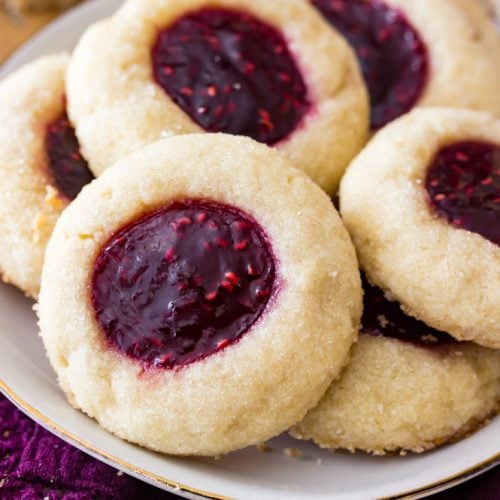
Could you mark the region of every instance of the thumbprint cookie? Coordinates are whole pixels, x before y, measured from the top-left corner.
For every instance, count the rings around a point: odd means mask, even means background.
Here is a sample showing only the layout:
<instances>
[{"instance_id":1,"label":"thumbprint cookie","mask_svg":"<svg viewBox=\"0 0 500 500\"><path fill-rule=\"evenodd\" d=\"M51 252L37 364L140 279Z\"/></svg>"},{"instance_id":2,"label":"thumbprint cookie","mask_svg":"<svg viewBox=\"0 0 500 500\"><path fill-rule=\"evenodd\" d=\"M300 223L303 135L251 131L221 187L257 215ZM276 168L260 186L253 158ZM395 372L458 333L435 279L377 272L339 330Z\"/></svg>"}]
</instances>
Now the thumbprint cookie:
<instances>
[{"instance_id":1,"label":"thumbprint cookie","mask_svg":"<svg viewBox=\"0 0 500 500\"><path fill-rule=\"evenodd\" d=\"M192 134L162 140L120 161L82 191L60 218L47 248L39 305L41 335L61 386L70 402L120 438L169 454L214 456L264 441L297 423L319 400L346 361L348 351L357 334L361 307L361 284L353 245L328 196L278 152L249 138L218 134Z\"/></svg>"},{"instance_id":2,"label":"thumbprint cookie","mask_svg":"<svg viewBox=\"0 0 500 500\"><path fill-rule=\"evenodd\" d=\"M369 280L384 290L390 290L408 313L436 329L445 331L459 340L471 340L487 347L500 349L500 120L489 115L472 111L438 108L416 110L382 129L350 166L342 182L340 197L341 213L356 247L362 268L366 271Z\"/></svg>"},{"instance_id":3,"label":"thumbprint cookie","mask_svg":"<svg viewBox=\"0 0 500 500\"><path fill-rule=\"evenodd\" d=\"M364 282L364 306L359 341L353 348L350 362L339 379L332 384L320 402L291 433L298 438L312 439L322 447L347 449L351 451L358 449L380 455L386 452L405 451L421 452L461 438L480 427L500 406L500 352L468 342L459 342L445 333L430 328L426 324L404 314L397 302L389 301L381 290Z\"/></svg>"},{"instance_id":4,"label":"thumbprint cookie","mask_svg":"<svg viewBox=\"0 0 500 500\"><path fill-rule=\"evenodd\" d=\"M74 53L68 75L69 112L93 171L97 176L116 159L162 137L204 131L243 135L277 148L330 194L335 192L345 167L364 145L368 132L368 99L355 56L346 42L329 27L316 10L305 1L231 0L129 0L112 18L92 26L83 36Z\"/></svg>"},{"instance_id":5,"label":"thumbprint cookie","mask_svg":"<svg viewBox=\"0 0 500 500\"><path fill-rule=\"evenodd\" d=\"M41 58L23 67L0 82L0 162L2 174L0 181L0 272L4 281L12 283L34 298L39 290L45 248L56 221L63 209L93 177L85 160L80 153L77 139L66 114L65 103L65 74L67 63L67 55L54 55Z\"/></svg>"},{"instance_id":6,"label":"thumbprint cookie","mask_svg":"<svg viewBox=\"0 0 500 500\"><path fill-rule=\"evenodd\" d=\"M477 0L311 0L312 4L319 10L335 29L345 36L355 50L369 91L371 104L371 129L376 130L417 106L444 106L474 109L500 115L500 38Z\"/></svg>"}]
</instances>

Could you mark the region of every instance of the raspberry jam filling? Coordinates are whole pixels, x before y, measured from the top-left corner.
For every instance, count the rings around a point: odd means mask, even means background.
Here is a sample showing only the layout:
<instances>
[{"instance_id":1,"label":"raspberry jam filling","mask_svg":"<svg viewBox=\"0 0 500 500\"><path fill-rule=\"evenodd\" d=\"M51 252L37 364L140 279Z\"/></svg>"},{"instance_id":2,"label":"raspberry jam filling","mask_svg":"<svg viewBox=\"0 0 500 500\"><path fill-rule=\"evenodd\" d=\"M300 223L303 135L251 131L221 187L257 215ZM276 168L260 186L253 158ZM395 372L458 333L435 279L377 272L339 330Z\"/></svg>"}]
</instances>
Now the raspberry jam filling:
<instances>
[{"instance_id":1,"label":"raspberry jam filling","mask_svg":"<svg viewBox=\"0 0 500 500\"><path fill-rule=\"evenodd\" d=\"M208 8L185 16L166 29L159 32L152 51L153 74L156 81L179 107L206 131L248 136L258 141L271 145L287 137L295 130L310 107L305 83L281 33L271 26L244 12L212 8Z\"/></svg>"},{"instance_id":2,"label":"raspberry jam filling","mask_svg":"<svg viewBox=\"0 0 500 500\"><path fill-rule=\"evenodd\" d=\"M402 311L399 303L394 301L389 301L385 296L382 290L369 284L367 280L363 276L364 300L364 306L361 332L367 334L374 336L381 336L393 338L423 347L441 346L456 343L455 339L447 334L429 327L425 323L407 315Z\"/></svg>"},{"instance_id":3,"label":"raspberry jam filling","mask_svg":"<svg viewBox=\"0 0 500 500\"><path fill-rule=\"evenodd\" d=\"M66 112L48 125L46 129L45 140L45 147L47 156L49 173L55 185L61 194L70 200L74 199L85 185L92 181L94 177L89 169L86 161L81 155L78 141L76 137L75 132L68 119Z\"/></svg>"},{"instance_id":4,"label":"raspberry jam filling","mask_svg":"<svg viewBox=\"0 0 500 500\"><path fill-rule=\"evenodd\" d=\"M427 82L429 69L428 56L426 46L413 26L399 9L392 8L378 0L312 0L312 2L330 23L344 36L354 49L360 63L361 69L369 90L371 105L371 125L372 131L379 128L410 110L418 100Z\"/></svg>"},{"instance_id":5,"label":"raspberry jam filling","mask_svg":"<svg viewBox=\"0 0 500 500\"><path fill-rule=\"evenodd\" d=\"M271 248L263 231L254 219L236 208L212 202L191 200L184 202L176 202L149 215L126 227L113 236L96 259L92 281L92 300L97 320L109 342L114 348L148 367L179 368L207 357L238 341L260 317L275 289L275 263Z\"/></svg>"},{"instance_id":6,"label":"raspberry jam filling","mask_svg":"<svg viewBox=\"0 0 500 500\"><path fill-rule=\"evenodd\" d=\"M430 203L437 214L455 226L478 234L499 246L500 244L500 147L492 144L470 141L453 144L440 150L437 154L428 168L425 186L429 196Z\"/></svg>"}]
</instances>

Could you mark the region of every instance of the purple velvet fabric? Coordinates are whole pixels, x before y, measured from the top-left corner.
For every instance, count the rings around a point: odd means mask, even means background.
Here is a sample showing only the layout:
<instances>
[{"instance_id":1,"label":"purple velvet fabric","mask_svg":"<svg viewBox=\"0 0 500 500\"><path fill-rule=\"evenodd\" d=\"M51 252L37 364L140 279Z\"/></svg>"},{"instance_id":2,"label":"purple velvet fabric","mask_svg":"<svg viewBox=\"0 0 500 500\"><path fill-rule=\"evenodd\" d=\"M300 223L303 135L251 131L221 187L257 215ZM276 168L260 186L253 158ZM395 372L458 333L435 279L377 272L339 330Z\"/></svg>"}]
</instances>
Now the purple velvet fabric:
<instances>
[{"instance_id":1,"label":"purple velvet fabric","mask_svg":"<svg viewBox=\"0 0 500 500\"><path fill-rule=\"evenodd\" d=\"M64 442L36 424L17 409L0 393L0 500L33 500L37 499L58 500L131 499L141 498L156 499L175 499L179 497L168 494L130 477L90 457Z\"/></svg>"},{"instance_id":2,"label":"purple velvet fabric","mask_svg":"<svg viewBox=\"0 0 500 500\"><path fill-rule=\"evenodd\" d=\"M178 498L127 476L95 460L67 444L40 427L18 410L0 393L0 500L95 500L121 500L125 499L174 500ZM436 496L434 500L500 500L500 467L497 468L463 485Z\"/></svg>"}]
</instances>

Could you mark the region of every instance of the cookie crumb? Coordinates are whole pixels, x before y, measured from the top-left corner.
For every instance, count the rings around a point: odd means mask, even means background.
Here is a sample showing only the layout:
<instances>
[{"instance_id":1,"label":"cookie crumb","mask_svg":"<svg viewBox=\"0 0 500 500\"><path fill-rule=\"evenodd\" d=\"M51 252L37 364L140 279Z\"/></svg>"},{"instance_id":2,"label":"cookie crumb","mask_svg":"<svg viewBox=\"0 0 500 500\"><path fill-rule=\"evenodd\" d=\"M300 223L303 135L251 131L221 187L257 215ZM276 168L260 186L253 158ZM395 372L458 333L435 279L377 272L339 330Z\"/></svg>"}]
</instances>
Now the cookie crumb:
<instances>
[{"instance_id":1,"label":"cookie crumb","mask_svg":"<svg viewBox=\"0 0 500 500\"><path fill-rule=\"evenodd\" d=\"M123 472L121 471L119 471L115 474L120 477L123 476Z\"/></svg>"},{"instance_id":2,"label":"cookie crumb","mask_svg":"<svg viewBox=\"0 0 500 500\"><path fill-rule=\"evenodd\" d=\"M273 448L269 446L265 443L260 443L256 445L257 450L264 453L268 453L273 451Z\"/></svg>"},{"instance_id":3,"label":"cookie crumb","mask_svg":"<svg viewBox=\"0 0 500 500\"><path fill-rule=\"evenodd\" d=\"M48 185L46 188L45 203L50 206L57 209L61 209L63 207L64 203L62 199L60 198L59 191L52 186Z\"/></svg>"},{"instance_id":4,"label":"cookie crumb","mask_svg":"<svg viewBox=\"0 0 500 500\"><path fill-rule=\"evenodd\" d=\"M83 240L90 239L94 239L93 235L84 233L80 233L82 234L78 234L78 238Z\"/></svg>"},{"instance_id":5,"label":"cookie crumb","mask_svg":"<svg viewBox=\"0 0 500 500\"><path fill-rule=\"evenodd\" d=\"M385 328L389 323L385 315L382 314L377 316L377 320L382 328Z\"/></svg>"},{"instance_id":6,"label":"cookie crumb","mask_svg":"<svg viewBox=\"0 0 500 500\"><path fill-rule=\"evenodd\" d=\"M286 448L283 450L285 455L289 457L296 458L300 458L305 454L300 449L289 447L290 448Z\"/></svg>"},{"instance_id":7,"label":"cookie crumb","mask_svg":"<svg viewBox=\"0 0 500 500\"><path fill-rule=\"evenodd\" d=\"M32 238L33 244L38 244L42 240L42 236L46 233L46 229L48 225L48 220L47 216L43 213L38 213L33 222L33 228L34 232Z\"/></svg>"},{"instance_id":8,"label":"cookie crumb","mask_svg":"<svg viewBox=\"0 0 500 500\"><path fill-rule=\"evenodd\" d=\"M424 335L421 337L424 342L432 343L436 343L438 340L435 336L431 334L426 334L428 335Z\"/></svg>"}]
</instances>

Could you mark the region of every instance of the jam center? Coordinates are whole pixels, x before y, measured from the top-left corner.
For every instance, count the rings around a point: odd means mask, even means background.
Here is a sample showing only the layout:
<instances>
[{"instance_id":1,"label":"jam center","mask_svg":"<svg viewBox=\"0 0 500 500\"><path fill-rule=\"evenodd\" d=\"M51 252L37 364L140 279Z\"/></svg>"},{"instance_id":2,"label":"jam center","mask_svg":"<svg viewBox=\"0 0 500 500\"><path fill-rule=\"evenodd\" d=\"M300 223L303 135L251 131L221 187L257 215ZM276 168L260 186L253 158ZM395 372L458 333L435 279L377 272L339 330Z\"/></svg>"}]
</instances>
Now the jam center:
<instances>
[{"instance_id":1,"label":"jam center","mask_svg":"<svg viewBox=\"0 0 500 500\"><path fill-rule=\"evenodd\" d=\"M458 342L446 333L434 329L428 326L423 322L407 315L402 311L399 303L394 301L389 301L385 296L383 291L369 284L367 280L363 276L364 300L364 306L361 332L367 334L374 336L381 336L393 338L423 347L442 346Z\"/></svg>"},{"instance_id":2,"label":"jam center","mask_svg":"<svg viewBox=\"0 0 500 500\"><path fill-rule=\"evenodd\" d=\"M259 318L274 291L275 266L271 248L261 228L251 217L232 207L206 201L188 201L175 203L143 218L115 234L101 252L96 261L92 281L92 300L97 320L109 342L114 348L148 367L179 368L208 356L239 340Z\"/></svg>"},{"instance_id":3,"label":"jam center","mask_svg":"<svg viewBox=\"0 0 500 500\"><path fill-rule=\"evenodd\" d=\"M61 194L70 200L74 199L85 185L92 181L94 177L89 169L86 161L81 155L78 141L76 137L75 132L68 119L66 112L48 125L46 129L45 140L45 145L48 163L49 172L53 182Z\"/></svg>"},{"instance_id":4,"label":"jam center","mask_svg":"<svg viewBox=\"0 0 500 500\"><path fill-rule=\"evenodd\" d=\"M470 141L453 144L439 151L428 168L425 184L431 205L437 214L455 226L478 234L500 246L500 147L492 144Z\"/></svg>"},{"instance_id":5,"label":"jam center","mask_svg":"<svg viewBox=\"0 0 500 500\"><path fill-rule=\"evenodd\" d=\"M156 81L179 107L206 131L248 136L266 144L274 144L290 135L297 127L309 108L306 85L281 33L271 26L243 12L210 8L186 15L165 30L160 31L152 50L153 73Z\"/></svg>"},{"instance_id":6,"label":"jam center","mask_svg":"<svg viewBox=\"0 0 500 500\"><path fill-rule=\"evenodd\" d=\"M369 91L371 103L371 129L377 129L410 110L415 104L422 93L427 81L429 68L427 50L420 36L400 10L391 8L378 0L312 0L313 4L319 9L327 20L345 37L355 50Z\"/></svg>"}]
</instances>

